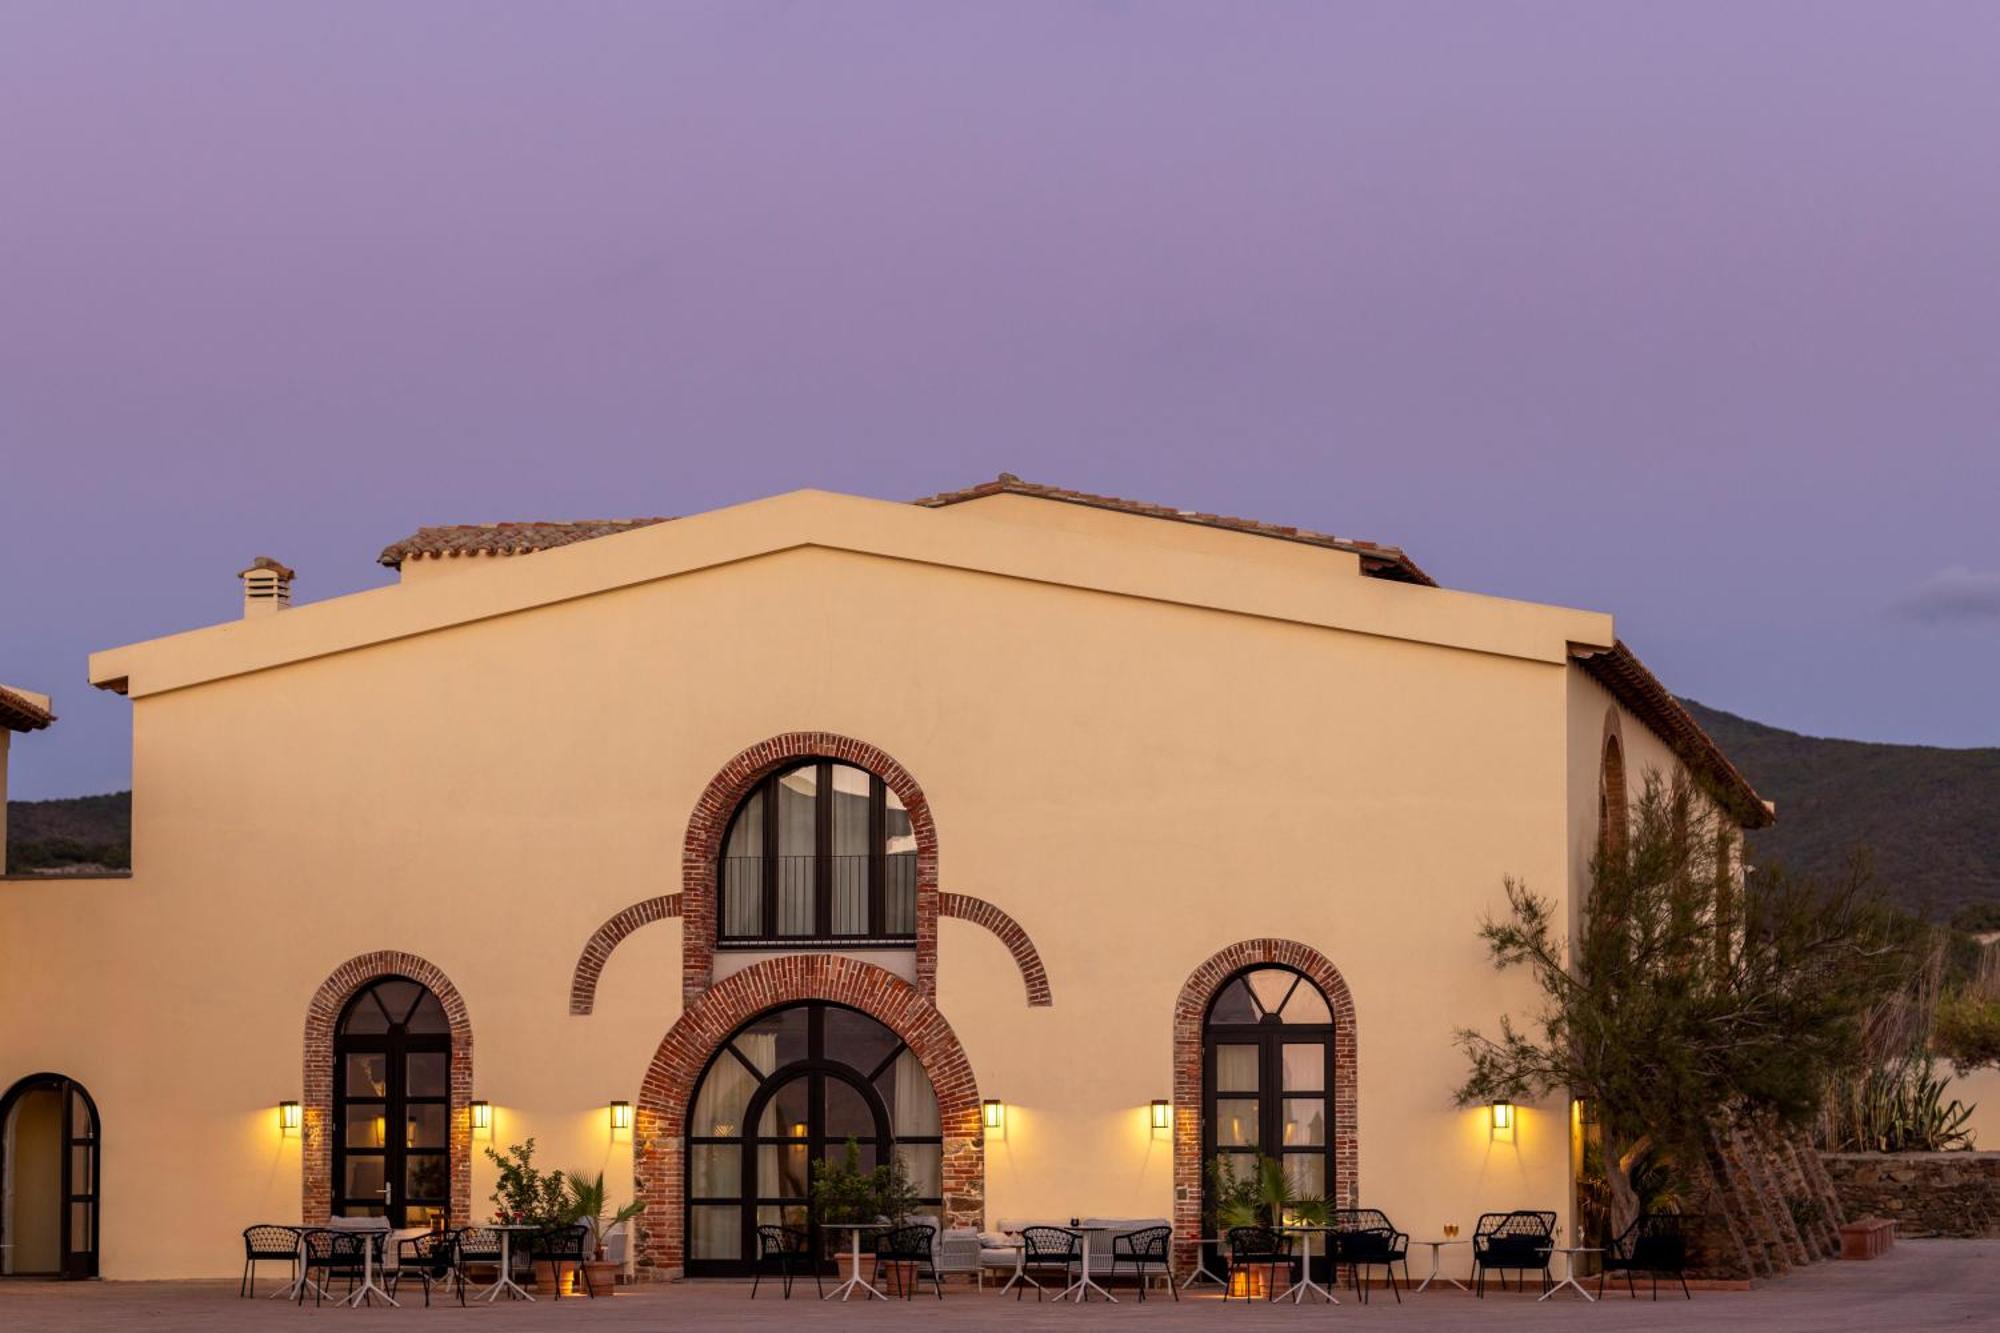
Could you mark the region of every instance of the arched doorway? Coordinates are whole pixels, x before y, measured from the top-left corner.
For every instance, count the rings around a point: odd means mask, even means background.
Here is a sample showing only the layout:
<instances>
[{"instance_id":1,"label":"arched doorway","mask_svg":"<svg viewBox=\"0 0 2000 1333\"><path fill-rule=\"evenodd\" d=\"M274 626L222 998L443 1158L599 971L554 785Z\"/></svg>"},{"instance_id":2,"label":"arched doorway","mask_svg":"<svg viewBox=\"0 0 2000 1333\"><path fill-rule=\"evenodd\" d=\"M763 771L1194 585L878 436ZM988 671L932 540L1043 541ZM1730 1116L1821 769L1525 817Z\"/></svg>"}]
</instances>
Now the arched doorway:
<instances>
[{"instance_id":1,"label":"arched doorway","mask_svg":"<svg viewBox=\"0 0 2000 1333\"><path fill-rule=\"evenodd\" d=\"M0 1274L84 1279L98 1275L100 1128L96 1105L82 1085L62 1075L43 1072L18 1081L0 1099L0 1245Z\"/></svg>"},{"instance_id":2,"label":"arched doorway","mask_svg":"<svg viewBox=\"0 0 2000 1333\"><path fill-rule=\"evenodd\" d=\"M1218 1170L1240 1179L1255 1180L1260 1158L1278 1161L1292 1189L1301 1196L1328 1198L1335 1178L1332 1128L1336 1079L1333 1017L1329 1002L1310 978L1292 967L1274 963L1254 966L1237 974L1217 993L1208 1010L1203 1032L1203 1160L1219 1162Z\"/></svg>"},{"instance_id":3,"label":"arched doorway","mask_svg":"<svg viewBox=\"0 0 2000 1333\"><path fill-rule=\"evenodd\" d=\"M925 1209L943 1208L942 1132L938 1098L920 1059L895 1032L865 1012L818 1000L773 1009L737 1029L715 1052L695 1089L687 1119L686 1272L691 1276L743 1273L755 1255L754 1232L758 1225L816 1226L809 1197L814 1162L841 1158L853 1140L865 1171L899 1157Z\"/></svg>"},{"instance_id":4,"label":"arched doorway","mask_svg":"<svg viewBox=\"0 0 2000 1333\"><path fill-rule=\"evenodd\" d=\"M334 1037L333 1184L332 1214L339 1216L387 1216L392 1226L416 1226L449 1216L451 1199L451 1029L441 1000L425 986L407 977L387 975L356 991L342 1011Z\"/></svg>"}]
</instances>

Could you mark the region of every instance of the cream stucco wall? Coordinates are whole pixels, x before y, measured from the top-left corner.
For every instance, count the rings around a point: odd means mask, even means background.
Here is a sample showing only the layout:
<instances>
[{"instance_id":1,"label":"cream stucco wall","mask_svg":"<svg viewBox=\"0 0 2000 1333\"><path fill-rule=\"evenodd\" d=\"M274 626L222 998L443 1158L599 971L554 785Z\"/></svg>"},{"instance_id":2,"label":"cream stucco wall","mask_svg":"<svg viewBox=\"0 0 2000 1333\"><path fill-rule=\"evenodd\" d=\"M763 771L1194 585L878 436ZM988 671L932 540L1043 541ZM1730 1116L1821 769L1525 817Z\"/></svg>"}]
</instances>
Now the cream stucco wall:
<instances>
[{"instance_id":1,"label":"cream stucco wall","mask_svg":"<svg viewBox=\"0 0 2000 1333\"><path fill-rule=\"evenodd\" d=\"M129 881L0 885L0 1012L0 1074L57 1069L89 1087L103 1115L103 1274L117 1278L233 1273L244 1224L298 1217L298 1142L278 1134L275 1103L297 1096L306 1001L339 963L376 948L418 953L451 977L475 1028L475 1095L494 1103L500 1142L536 1135L544 1165L600 1167L626 1193L631 1147L606 1131L605 1103L631 1099L680 1004L680 921L645 926L612 956L590 1018L567 1014L569 974L590 931L633 901L677 889L687 812L717 769L747 744L793 729L844 732L891 753L923 784L938 826L941 888L988 898L1028 930L1047 965L1055 1006L1029 1010L1012 960L996 938L955 919L940 923L938 995L986 1095L1008 1103L1007 1129L988 1146L987 1216L1168 1213L1171 1143L1145 1127L1147 1102L1170 1094L1170 1010L1189 971L1222 947L1261 934L1302 941L1338 965L1357 1004L1360 1194L1417 1234L1497 1206L1569 1207L1567 1107L1525 1107L1511 1141L1448 1102L1463 1067L1450 1033L1533 1003L1526 979L1493 972L1473 931L1509 873L1558 890L1570 883L1577 843L1572 642L1610 643L1609 618L1366 579L1343 553L1016 498L936 512L807 493L550 551L98 656L95 679L129 679L135 713L134 877ZM473 1174L476 1209L492 1187L483 1161Z\"/></svg>"}]
</instances>

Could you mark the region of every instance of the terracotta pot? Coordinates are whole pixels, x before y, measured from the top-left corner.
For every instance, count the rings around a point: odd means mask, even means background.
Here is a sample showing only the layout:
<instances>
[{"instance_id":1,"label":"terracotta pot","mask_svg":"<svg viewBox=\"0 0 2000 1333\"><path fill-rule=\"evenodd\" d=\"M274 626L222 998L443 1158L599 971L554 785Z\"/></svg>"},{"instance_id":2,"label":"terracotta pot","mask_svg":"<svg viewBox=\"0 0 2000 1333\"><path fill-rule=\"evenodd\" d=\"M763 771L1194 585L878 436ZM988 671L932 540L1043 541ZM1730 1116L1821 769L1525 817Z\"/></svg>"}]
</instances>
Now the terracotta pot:
<instances>
[{"instance_id":1,"label":"terracotta pot","mask_svg":"<svg viewBox=\"0 0 2000 1333\"><path fill-rule=\"evenodd\" d=\"M855 1275L855 1255L851 1249L841 1249L835 1253L834 1257L837 1268L837 1280L844 1283ZM871 1262L872 1256L865 1253L860 1257L864 1265Z\"/></svg>"},{"instance_id":2,"label":"terracotta pot","mask_svg":"<svg viewBox=\"0 0 2000 1333\"><path fill-rule=\"evenodd\" d=\"M540 1291L557 1291L556 1263L548 1261L538 1261L534 1264L535 1284ZM581 1290L575 1266L570 1264L562 1265L560 1293L565 1296L574 1294Z\"/></svg>"},{"instance_id":3,"label":"terracotta pot","mask_svg":"<svg viewBox=\"0 0 2000 1333\"><path fill-rule=\"evenodd\" d=\"M622 1264L607 1260L593 1260L587 1262L590 1292L597 1296L607 1296L615 1294L622 1268Z\"/></svg>"},{"instance_id":4,"label":"terracotta pot","mask_svg":"<svg viewBox=\"0 0 2000 1333\"><path fill-rule=\"evenodd\" d=\"M918 1264L903 1262L888 1262L883 1265L882 1281L877 1284L887 1292L901 1295L914 1290L919 1269Z\"/></svg>"}]
</instances>

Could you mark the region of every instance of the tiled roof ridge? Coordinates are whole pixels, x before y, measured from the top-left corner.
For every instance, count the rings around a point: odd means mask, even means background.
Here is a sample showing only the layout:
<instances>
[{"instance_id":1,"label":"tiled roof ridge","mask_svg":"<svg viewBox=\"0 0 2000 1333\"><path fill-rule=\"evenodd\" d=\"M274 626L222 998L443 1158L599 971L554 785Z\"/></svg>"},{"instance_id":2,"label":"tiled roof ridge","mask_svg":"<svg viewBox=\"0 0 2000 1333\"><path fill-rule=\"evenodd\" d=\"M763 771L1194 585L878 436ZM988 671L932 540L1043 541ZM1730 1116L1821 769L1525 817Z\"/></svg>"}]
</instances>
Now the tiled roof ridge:
<instances>
[{"instance_id":1,"label":"tiled roof ridge","mask_svg":"<svg viewBox=\"0 0 2000 1333\"><path fill-rule=\"evenodd\" d=\"M1573 648L1578 664L1639 719L1652 729L1744 828L1764 828L1776 822L1775 812L1687 709L1620 639L1609 649Z\"/></svg>"},{"instance_id":2,"label":"tiled roof ridge","mask_svg":"<svg viewBox=\"0 0 2000 1333\"><path fill-rule=\"evenodd\" d=\"M671 515L633 518L554 521L541 520L511 521L477 524L428 525L383 549L377 562L397 568L405 559L471 556L503 556L531 553L673 520Z\"/></svg>"},{"instance_id":3,"label":"tiled roof ridge","mask_svg":"<svg viewBox=\"0 0 2000 1333\"><path fill-rule=\"evenodd\" d=\"M0 727L17 731L28 731L44 729L57 718L53 711L14 689L0 684Z\"/></svg>"},{"instance_id":4,"label":"tiled roof ridge","mask_svg":"<svg viewBox=\"0 0 2000 1333\"><path fill-rule=\"evenodd\" d=\"M944 492L912 501L919 506L935 508L1001 494L1015 494L1142 516L1182 522L1336 549L1359 555L1368 574L1434 587L1435 581L1398 547L1296 527L1056 487L1025 481L1014 474L1003 472L994 480L956 491Z\"/></svg>"}]
</instances>

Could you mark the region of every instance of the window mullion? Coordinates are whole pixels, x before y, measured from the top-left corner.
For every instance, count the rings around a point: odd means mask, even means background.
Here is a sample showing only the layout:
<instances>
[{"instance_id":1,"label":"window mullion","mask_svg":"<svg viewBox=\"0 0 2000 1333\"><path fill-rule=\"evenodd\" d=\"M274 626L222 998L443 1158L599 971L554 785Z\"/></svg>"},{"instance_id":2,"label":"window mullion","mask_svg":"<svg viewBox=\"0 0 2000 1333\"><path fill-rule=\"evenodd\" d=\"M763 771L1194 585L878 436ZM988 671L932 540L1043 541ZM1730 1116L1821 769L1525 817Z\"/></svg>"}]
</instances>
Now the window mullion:
<instances>
[{"instance_id":1,"label":"window mullion","mask_svg":"<svg viewBox=\"0 0 2000 1333\"><path fill-rule=\"evenodd\" d=\"M884 845L886 832L885 785L880 777L871 774L869 798L868 829L868 897L869 935L879 939L887 936L886 909L885 860Z\"/></svg>"},{"instance_id":2,"label":"window mullion","mask_svg":"<svg viewBox=\"0 0 2000 1333\"><path fill-rule=\"evenodd\" d=\"M833 797L831 764L823 761L815 766L815 873L813 877L813 917L817 938L828 939L832 933L831 854Z\"/></svg>"},{"instance_id":3,"label":"window mullion","mask_svg":"<svg viewBox=\"0 0 2000 1333\"><path fill-rule=\"evenodd\" d=\"M764 849L761 890L763 905L759 934L766 939L777 939L777 889L779 877L779 826L776 779L774 775L761 783L763 816L762 827Z\"/></svg>"}]
</instances>

